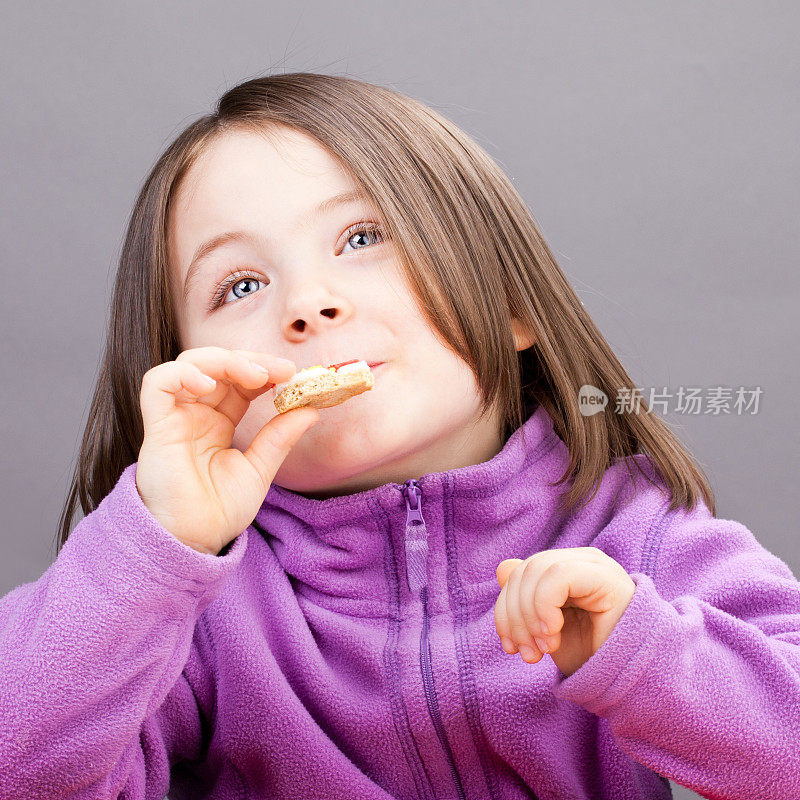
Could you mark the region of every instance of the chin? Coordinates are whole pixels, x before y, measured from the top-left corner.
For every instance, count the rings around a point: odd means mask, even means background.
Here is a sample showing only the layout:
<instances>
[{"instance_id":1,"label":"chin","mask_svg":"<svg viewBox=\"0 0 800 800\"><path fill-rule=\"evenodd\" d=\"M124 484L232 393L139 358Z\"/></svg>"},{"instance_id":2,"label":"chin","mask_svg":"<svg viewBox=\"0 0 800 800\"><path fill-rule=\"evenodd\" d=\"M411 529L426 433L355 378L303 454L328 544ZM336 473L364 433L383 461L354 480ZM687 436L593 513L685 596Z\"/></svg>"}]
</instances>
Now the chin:
<instances>
[{"instance_id":1,"label":"chin","mask_svg":"<svg viewBox=\"0 0 800 800\"><path fill-rule=\"evenodd\" d=\"M297 461L304 464L303 470L307 475L310 470L320 477L324 475L326 481L347 475L352 475L365 469L376 460L379 450L378 442L369 439L365 432L354 429L353 435L339 427L327 431L320 430L313 436L303 437L287 456L286 462L295 454ZM315 427L321 427L320 422Z\"/></svg>"},{"instance_id":2,"label":"chin","mask_svg":"<svg viewBox=\"0 0 800 800\"><path fill-rule=\"evenodd\" d=\"M275 476L275 481L280 485L297 492L324 492L327 488L341 485L358 485L358 477L373 472L390 458L393 443L386 440L386 430L378 431L379 437L370 437L370 432L361 425L344 434L341 426L332 425L326 430L318 430L323 426L321 421L308 431L290 451ZM337 493L349 493L346 488Z\"/></svg>"},{"instance_id":3,"label":"chin","mask_svg":"<svg viewBox=\"0 0 800 800\"><path fill-rule=\"evenodd\" d=\"M274 482L287 489L303 494L318 494L320 499L338 494L349 493L347 489L340 490L332 488L350 482L370 466L363 463L354 464L350 470L336 459L336 470L329 472L325 467L332 467L332 464L322 465L312 462L306 462L295 464L288 463L288 457L282 464L275 476Z\"/></svg>"}]
</instances>

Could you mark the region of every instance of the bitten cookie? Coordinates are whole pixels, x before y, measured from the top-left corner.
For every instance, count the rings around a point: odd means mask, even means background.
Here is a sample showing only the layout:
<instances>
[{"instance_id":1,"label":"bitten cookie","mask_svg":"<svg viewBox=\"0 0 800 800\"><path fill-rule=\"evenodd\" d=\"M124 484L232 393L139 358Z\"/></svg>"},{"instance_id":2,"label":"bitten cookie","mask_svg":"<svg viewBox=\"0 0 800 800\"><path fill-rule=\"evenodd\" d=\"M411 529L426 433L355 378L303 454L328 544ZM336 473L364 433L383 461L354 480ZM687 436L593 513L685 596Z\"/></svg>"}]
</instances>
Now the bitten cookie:
<instances>
[{"instance_id":1,"label":"bitten cookie","mask_svg":"<svg viewBox=\"0 0 800 800\"><path fill-rule=\"evenodd\" d=\"M300 370L287 383L276 386L275 407L279 414L303 406L325 408L342 403L354 396L371 389L374 385L374 377L366 361L360 360L353 360L336 365L332 365L327 368L317 365Z\"/></svg>"}]
</instances>

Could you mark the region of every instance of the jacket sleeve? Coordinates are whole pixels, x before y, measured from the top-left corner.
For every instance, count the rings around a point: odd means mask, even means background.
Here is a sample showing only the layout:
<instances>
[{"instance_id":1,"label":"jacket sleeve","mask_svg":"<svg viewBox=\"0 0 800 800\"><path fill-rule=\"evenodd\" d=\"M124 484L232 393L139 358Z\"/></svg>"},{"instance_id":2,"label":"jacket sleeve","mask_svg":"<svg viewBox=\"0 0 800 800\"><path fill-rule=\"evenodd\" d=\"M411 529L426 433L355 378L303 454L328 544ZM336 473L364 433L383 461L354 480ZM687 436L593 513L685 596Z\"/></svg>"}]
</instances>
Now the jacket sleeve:
<instances>
[{"instance_id":1,"label":"jacket sleeve","mask_svg":"<svg viewBox=\"0 0 800 800\"><path fill-rule=\"evenodd\" d=\"M37 581L18 586L0 600L0 798L162 800L168 789L171 765L180 760L198 758L201 746L202 715L198 702L207 681L201 666L204 646L195 631L199 615L221 591L225 581L244 556L248 531L238 536L220 556L202 554L181 543L150 514L135 486L136 463L126 468L110 494L74 528L55 561Z\"/></svg>"},{"instance_id":2,"label":"jacket sleeve","mask_svg":"<svg viewBox=\"0 0 800 800\"><path fill-rule=\"evenodd\" d=\"M742 523L713 517L702 502L691 511L680 509L665 516L654 532L652 569L630 574L636 585L634 596L606 642L579 670L557 682L555 694L605 718L616 741L634 760L706 797L729 800L771 800L800 797L800 584L784 561L765 549Z\"/></svg>"}]
</instances>

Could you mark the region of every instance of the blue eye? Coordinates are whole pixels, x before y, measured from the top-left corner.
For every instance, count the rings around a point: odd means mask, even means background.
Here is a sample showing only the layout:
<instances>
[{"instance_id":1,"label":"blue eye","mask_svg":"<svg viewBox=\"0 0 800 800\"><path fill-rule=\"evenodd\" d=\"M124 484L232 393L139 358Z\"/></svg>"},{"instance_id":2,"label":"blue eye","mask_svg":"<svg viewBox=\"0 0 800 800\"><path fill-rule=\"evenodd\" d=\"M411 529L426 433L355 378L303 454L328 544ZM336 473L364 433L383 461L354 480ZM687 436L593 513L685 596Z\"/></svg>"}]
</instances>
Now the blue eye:
<instances>
[{"instance_id":1,"label":"blue eye","mask_svg":"<svg viewBox=\"0 0 800 800\"><path fill-rule=\"evenodd\" d=\"M220 286L210 302L207 310L210 312L222 305L228 291L228 287L233 287L241 283L261 283L258 277L249 273L240 270L236 270L227 277ZM256 289L249 289L245 291L245 296L255 293Z\"/></svg>"},{"instance_id":2,"label":"blue eye","mask_svg":"<svg viewBox=\"0 0 800 800\"><path fill-rule=\"evenodd\" d=\"M372 243L378 243L382 240L378 226L372 223L359 223L346 231L347 238L345 242L345 246L350 245L350 240L356 238L356 234L362 240L377 236L378 241ZM364 249L364 247L357 247L356 249ZM343 249L343 253L346 251Z\"/></svg>"}]
</instances>

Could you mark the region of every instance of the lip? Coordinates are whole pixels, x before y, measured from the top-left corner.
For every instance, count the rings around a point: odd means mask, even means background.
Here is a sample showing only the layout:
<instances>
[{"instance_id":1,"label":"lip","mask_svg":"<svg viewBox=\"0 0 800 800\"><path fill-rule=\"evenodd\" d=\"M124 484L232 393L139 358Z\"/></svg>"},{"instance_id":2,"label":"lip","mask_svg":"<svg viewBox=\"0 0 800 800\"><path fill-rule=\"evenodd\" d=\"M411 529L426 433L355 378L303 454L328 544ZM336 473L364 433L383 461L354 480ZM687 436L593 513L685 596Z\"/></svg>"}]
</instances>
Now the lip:
<instances>
[{"instance_id":1,"label":"lip","mask_svg":"<svg viewBox=\"0 0 800 800\"><path fill-rule=\"evenodd\" d=\"M369 369L373 369L384 364L385 362L368 362Z\"/></svg>"}]
</instances>

